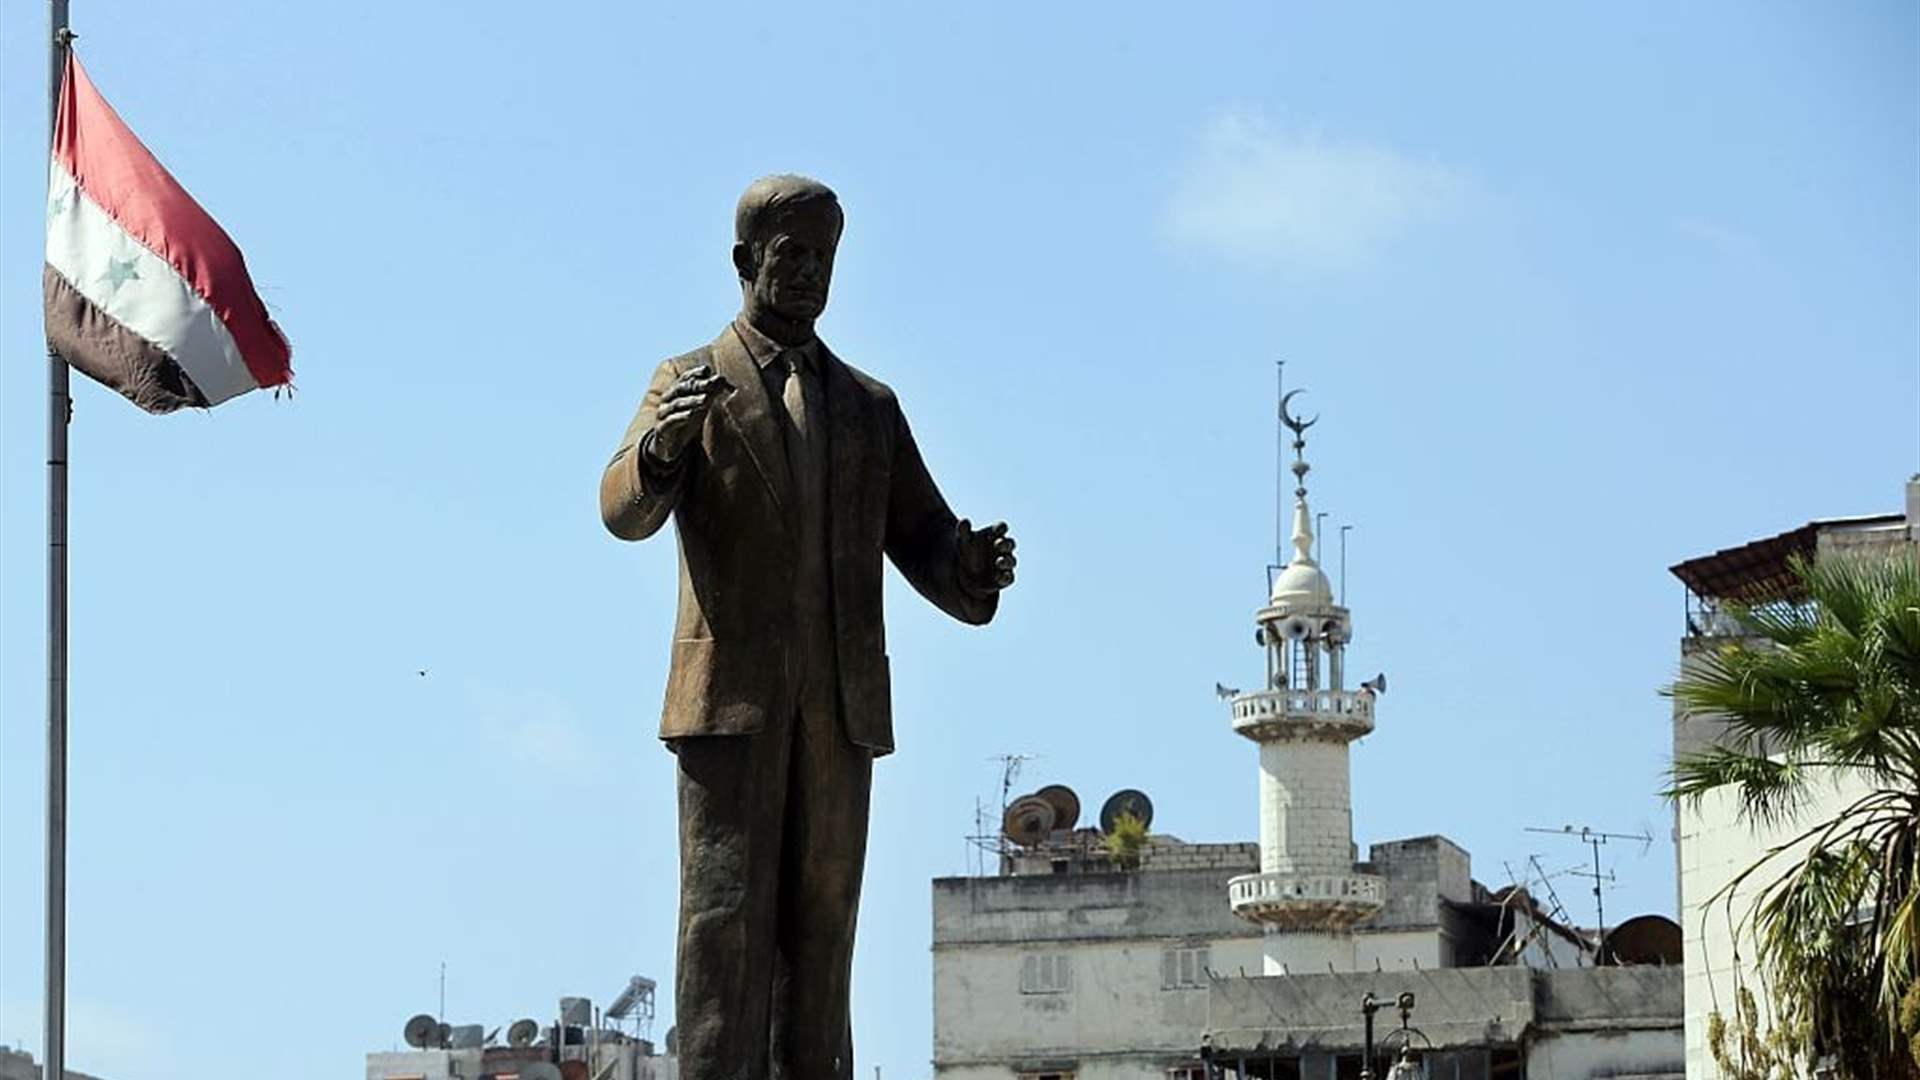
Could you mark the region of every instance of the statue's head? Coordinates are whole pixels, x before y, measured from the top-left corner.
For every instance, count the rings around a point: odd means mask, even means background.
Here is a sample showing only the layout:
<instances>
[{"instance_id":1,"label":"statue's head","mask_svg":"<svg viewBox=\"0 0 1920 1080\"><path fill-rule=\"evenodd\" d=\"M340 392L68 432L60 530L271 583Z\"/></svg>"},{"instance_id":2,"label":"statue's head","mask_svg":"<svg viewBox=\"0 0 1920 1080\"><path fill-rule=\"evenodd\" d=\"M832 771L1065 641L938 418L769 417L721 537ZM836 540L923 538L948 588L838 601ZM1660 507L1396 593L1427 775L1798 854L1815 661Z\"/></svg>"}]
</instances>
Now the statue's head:
<instances>
[{"instance_id":1,"label":"statue's head","mask_svg":"<svg viewBox=\"0 0 1920 1080\"><path fill-rule=\"evenodd\" d=\"M836 249L844 221L838 199L832 190L815 180L795 175L774 175L757 180L743 193L736 210L733 260L741 280L747 313L758 326L769 313L771 322L806 331L826 307Z\"/></svg>"}]
</instances>

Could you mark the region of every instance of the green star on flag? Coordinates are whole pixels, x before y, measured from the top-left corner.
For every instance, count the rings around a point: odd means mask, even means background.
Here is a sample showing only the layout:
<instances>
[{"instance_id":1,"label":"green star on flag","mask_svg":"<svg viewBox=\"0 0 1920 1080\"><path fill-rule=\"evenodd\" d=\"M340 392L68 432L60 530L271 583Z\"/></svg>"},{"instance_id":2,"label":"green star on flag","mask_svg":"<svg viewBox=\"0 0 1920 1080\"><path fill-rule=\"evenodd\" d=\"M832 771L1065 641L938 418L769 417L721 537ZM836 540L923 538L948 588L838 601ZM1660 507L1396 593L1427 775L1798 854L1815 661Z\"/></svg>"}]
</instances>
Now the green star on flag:
<instances>
[{"instance_id":1,"label":"green star on flag","mask_svg":"<svg viewBox=\"0 0 1920 1080\"><path fill-rule=\"evenodd\" d=\"M141 279L135 268L136 264L134 259L119 259L109 257L109 267L99 280L107 284L114 293L127 281Z\"/></svg>"}]
</instances>

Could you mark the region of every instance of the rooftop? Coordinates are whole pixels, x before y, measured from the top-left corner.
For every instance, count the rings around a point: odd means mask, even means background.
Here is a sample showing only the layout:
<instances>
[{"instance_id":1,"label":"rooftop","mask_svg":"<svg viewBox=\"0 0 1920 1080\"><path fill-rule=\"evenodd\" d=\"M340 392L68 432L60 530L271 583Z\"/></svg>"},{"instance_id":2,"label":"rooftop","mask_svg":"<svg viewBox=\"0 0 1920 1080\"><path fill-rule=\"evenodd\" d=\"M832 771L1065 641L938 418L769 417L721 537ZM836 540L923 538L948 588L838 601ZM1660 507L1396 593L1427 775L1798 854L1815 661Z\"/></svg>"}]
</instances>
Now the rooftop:
<instances>
[{"instance_id":1,"label":"rooftop","mask_svg":"<svg viewBox=\"0 0 1920 1080\"><path fill-rule=\"evenodd\" d=\"M1814 520L1793 530L1681 562L1669 569L1693 594L1704 599L1729 601L1754 605L1803 599L1789 565L1791 558L1814 558L1819 536L1826 531L1901 525L1907 520L1901 512Z\"/></svg>"}]
</instances>

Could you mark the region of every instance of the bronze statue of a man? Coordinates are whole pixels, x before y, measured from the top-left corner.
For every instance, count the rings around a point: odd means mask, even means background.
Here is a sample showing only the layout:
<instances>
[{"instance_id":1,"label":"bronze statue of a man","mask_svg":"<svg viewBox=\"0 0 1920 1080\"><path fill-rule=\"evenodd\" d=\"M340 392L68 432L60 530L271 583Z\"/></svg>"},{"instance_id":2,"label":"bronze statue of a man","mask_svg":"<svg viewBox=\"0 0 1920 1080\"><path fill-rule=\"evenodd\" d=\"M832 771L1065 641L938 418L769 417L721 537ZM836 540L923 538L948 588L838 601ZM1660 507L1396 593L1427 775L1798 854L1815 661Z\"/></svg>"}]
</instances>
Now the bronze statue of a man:
<instances>
[{"instance_id":1,"label":"bronze statue of a man","mask_svg":"<svg viewBox=\"0 0 1920 1080\"><path fill-rule=\"evenodd\" d=\"M844 216L832 190L808 178L775 175L752 183L738 203L732 259L742 285L742 312L709 344L661 363L600 484L605 526L620 539L643 540L674 518L680 551L679 602L661 730L679 765L681 892L675 1009L682 1077L692 1080L847 1080L852 1069L848 998L856 914L865 854L872 759L894 750L882 608L883 552L921 594L959 621L986 624L1014 575L1014 545L1003 522L979 531L954 516L927 471L894 395L884 384L842 362L813 332L826 301Z\"/></svg>"}]
</instances>

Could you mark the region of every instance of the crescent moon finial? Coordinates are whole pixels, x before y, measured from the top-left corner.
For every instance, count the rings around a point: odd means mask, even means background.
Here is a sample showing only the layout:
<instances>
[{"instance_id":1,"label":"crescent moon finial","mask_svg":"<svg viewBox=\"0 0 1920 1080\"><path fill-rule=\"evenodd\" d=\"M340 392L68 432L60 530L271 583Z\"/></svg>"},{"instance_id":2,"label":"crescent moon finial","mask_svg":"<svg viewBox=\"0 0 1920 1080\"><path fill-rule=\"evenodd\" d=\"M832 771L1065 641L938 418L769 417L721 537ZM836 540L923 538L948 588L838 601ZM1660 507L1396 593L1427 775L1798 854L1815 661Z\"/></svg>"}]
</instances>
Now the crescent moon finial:
<instances>
[{"instance_id":1,"label":"crescent moon finial","mask_svg":"<svg viewBox=\"0 0 1920 1080\"><path fill-rule=\"evenodd\" d=\"M1288 411L1288 404L1293 398L1305 391L1297 389L1283 395L1280 405L1280 411L1283 424L1295 433L1297 437L1303 436L1305 430L1317 422L1320 417L1317 413L1310 419L1303 421L1299 420Z\"/></svg>"}]
</instances>

